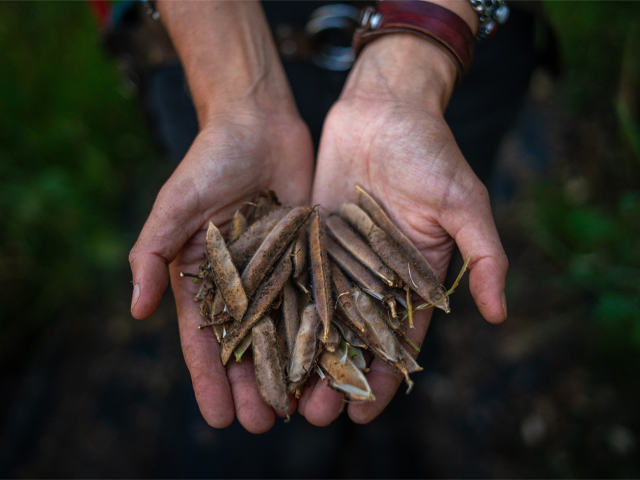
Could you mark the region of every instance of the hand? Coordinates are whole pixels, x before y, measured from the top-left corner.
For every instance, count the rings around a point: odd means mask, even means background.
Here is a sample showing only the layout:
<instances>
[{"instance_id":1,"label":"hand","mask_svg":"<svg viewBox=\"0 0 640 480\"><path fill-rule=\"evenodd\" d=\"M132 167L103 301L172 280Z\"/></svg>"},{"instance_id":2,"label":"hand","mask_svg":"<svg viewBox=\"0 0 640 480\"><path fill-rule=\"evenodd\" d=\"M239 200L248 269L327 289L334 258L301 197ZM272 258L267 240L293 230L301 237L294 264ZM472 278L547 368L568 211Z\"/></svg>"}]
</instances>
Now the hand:
<instances>
[{"instance_id":1,"label":"hand","mask_svg":"<svg viewBox=\"0 0 640 480\"><path fill-rule=\"evenodd\" d=\"M321 204L331 211L336 210L345 201L354 201L354 186L357 182L373 195L402 231L414 242L443 281L455 241L463 255L472 252L470 264L470 290L480 311L489 322L500 323L507 317L504 293L507 263L492 216L487 191L464 159L442 115L455 81L455 66L438 45L403 33L380 38L366 47L349 77L340 99L331 110L326 120L321 141L312 198L312 204ZM369 422L387 406L402 380L402 376L375 358L367 378L377 399L374 403L350 404L347 410L351 419L359 423ZM337 418L343 399L323 382L317 382L300 398L298 410L312 423L324 426ZM407 332L412 341L421 346L431 316L432 309L416 313L416 328Z\"/></svg>"},{"instance_id":2,"label":"hand","mask_svg":"<svg viewBox=\"0 0 640 480\"><path fill-rule=\"evenodd\" d=\"M184 66L201 127L200 133L182 162L161 190L150 215L130 255L134 289L131 311L134 317L143 319L154 312L168 283L168 265L177 308L181 341L185 360L191 374L195 395L203 416L211 426L221 428L230 425L235 416L246 429L255 433L267 431L274 423L276 412L262 401L256 385L252 359L231 363L227 370L221 363L219 346L211 329L197 330L203 320L193 299L199 286L179 276L180 272L196 272L203 257L206 232L210 220L224 231L235 211L245 202L254 199L257 192L266 189L274 190L284 204L299 205L308 204L314 165L312 142L307 128L300 119L259 3L254 1L240 2L180 2L160 1L158 8ZM292 401L289 414L297 407Z\"/></svg>"}]
</instances>

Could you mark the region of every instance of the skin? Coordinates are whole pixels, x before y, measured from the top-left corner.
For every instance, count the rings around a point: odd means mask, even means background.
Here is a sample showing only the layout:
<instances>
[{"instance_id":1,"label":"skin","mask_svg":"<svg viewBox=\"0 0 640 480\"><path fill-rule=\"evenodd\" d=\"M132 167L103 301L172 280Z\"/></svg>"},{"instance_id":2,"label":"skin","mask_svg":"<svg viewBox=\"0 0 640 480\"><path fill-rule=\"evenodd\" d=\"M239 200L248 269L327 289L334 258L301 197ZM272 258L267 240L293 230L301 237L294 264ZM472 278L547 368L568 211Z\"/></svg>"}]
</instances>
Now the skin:
<instances>
[{"instance_id":1,"label":"skin","mask_svg":"<svg viewBox=\"0 0 640 480\"><path fill-rule=\"evenodd\" d=\"M200 316L193 299L198 286L179 278L179 271L195 271L202 258L205 230L211 220L223 230L236 209L265 189L275 190L284 205L321 204L331 212L345 201L354 201L353 187L356 182L372 194L402 231L417 245L442 280L455 241L464 255L471 250L470 289L484 318L497 324L507 316L503 292L507 265L490 210L487 192L472 172L457 147L442 114L455 83L455 65L441 47L429 41L406 34L388 34L365 47L351 73L340 100L334 106L325 122L313 185L313 151L308 131L299 117L258 2L172 2L160 0L158 8L184 66L202 130L183 161L160 192L148 220L130 254L133 279L132 316L144 319L154 312L171 276L177 309L183 352L192 377L196 398L206 422L217 428L228 426L236 417L246 429L257 434L272 427L276 412L260 399L251 362L243 361L224 369L219 359L219 347L210 328L199 332ZM392 398L403 378L375 360L367 377L377 401L366 404L350 404L346 411L355 422L366 423L376 417ZM343 406L342 396L317 380L317 375L298 403L298 410L314 425L326 425L334 421ZM430 0L458 13L476 32L478 19L467 1ZM409 331L411 339L420 346L430 319L429 311L416 315L416 329ZM290 412L296 409L296 402L290 402Z\"/></svg>"}]
</instances>

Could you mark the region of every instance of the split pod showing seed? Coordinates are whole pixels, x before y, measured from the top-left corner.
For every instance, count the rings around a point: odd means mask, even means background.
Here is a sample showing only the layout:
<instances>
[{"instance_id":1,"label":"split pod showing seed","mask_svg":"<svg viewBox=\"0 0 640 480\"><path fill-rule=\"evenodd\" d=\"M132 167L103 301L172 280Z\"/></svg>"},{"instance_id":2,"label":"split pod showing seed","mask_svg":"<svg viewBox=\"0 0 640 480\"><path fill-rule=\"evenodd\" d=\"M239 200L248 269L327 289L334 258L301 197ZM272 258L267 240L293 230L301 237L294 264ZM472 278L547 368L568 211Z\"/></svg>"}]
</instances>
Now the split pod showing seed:
<instances>
[{"instance_id":1,"label":"split pod showing seed","mask_svg":"<svg viewBox=\"0 0 640 480\"><path fill-rule=\"evenodd\" d=\"M319 364L322 369L329 377L329 386L346 394L351 401L375 401L375 397L363 373L353 362L346 353L339 350L333 352L325 351L320 355Z\"/></svg>"},{"instance_id":2,"label":"split pod showing seed","mask_svg":"<svg viewBox=\"0 0 640 480\"><path fill-rule=\"evenodd\" d=\"M325 233L322 218L318 207L316 207L316 213L311 225L309 234L311 269L313 280L313 287L315 302L324 327L323 336L323 341L327 341L333 312L333 306L330 275L328 261L325 244Z\"/></svg>"},{"instance_id":3,"label":"split pod showing seed","mask_svg":"<svg viewBox=\"0 0 640 480\"><path fill-rule=\"evenodd\" d=\"M326 224L328 229L333 237L348 251L358 260L366 266L372 272L384 281L389 287L398 287L403 285L398 277L380 258L351 228L343 219L336 215L332 215L327 218Z\"/></svg>"},{"instance_id":4,"label":"split pod showing seed","mask_svg":"<svg viewBox=\"0 0 640 480\"><path fill-rule=\"evenodd\" d=\"M318 314L315 304L309 304L303 311L299 329L296 338L293 352L290 358L289 369L289 393L295 393L297 399L300 395L302 387L315 368L319 346L318 332L321 327L321 320Z\"/></svg>"},{"instance_id":5,"label":"split pod showing seed","mask_svg":"<svg viewBox=\"0 0 640 480\"><path fill-rule=\"evenodd\" d=\"M401 247L383 230L375 224L364 210L354 204L346 203L341 206L340 215L362 235L366 238L373 249L382 259L405 283L409 287L429 303L438 303L438 307L448 311L448 303L447 298L443 299L445 292L434 273L430 268L426 270L412 260L410 253Z\"/></svg>"},{"instance_id":6,"label":"split pod showing seed","mask_svg":"<svg viewBox=\"0 0 640 480\"><path fill-rule=\"evenodd\" d=\"M292 207L281 207L258 221L251 224L248 228L237 240L230 244L228 248L234 263L240 272L246 265L268 235L273 229L292 209Z\"/></svg>"},{"instance_id":7,"label":"split pod showing seed","mask_svg":"<svg viewBox=\"0 0 640 480\"><path fill-rule=\"evenodd\" d=\"M248 304L248 300L237 270L232 260L223 238L219 231L211 221L206 236L206 247L207 257L212 270L218 290L223 297L227 312L237 321L241 319L247 309Z\"/></svg>"},{"instance_id":8,"label":"split pod showing seed","mask_svg":"<svg viewBox=\"0 0 640 480\"><path fill-rule=\"evenodd\" d=\"M226 330L226 334L222 341L221 358L223 365L227 363L234 350L246 335L250 332L253 327L262 317L270 309L271 305L284 287L291 274L292 270L291 260L289 255L283 255L270 277L263 282L258 289L253 300L241 321L230 324Z\"/></svg>"},{"instance_id":9,"label":"split pod showing seed","mask_svg":"<svg viewBox=\"0 0 640 480\"><path fill-rule=\"evenodd\" d=\"M277 347L277 341L275 325L269 316L265 316L253 327L252 334L255 375L260 395L265 402L274 408L287 414L289 407L289 403L285 379L280 356Z\"/></svg>"},{"instance_id":10,"label":"split pod showing seed","mask_svg":"<svg viewBox=\"0 0 640 480\"><path fill-rule=\"evenodd\" d=\"M252 296L269 271L291 244L299 230L306 221L311 213L312 209L304 207L296 207L291 210L273 229L264 240L247 265L241 276L243 286L247 295ZM291 267L291 261L289 258L289 264Z\"/></svg>"}]
</instances>

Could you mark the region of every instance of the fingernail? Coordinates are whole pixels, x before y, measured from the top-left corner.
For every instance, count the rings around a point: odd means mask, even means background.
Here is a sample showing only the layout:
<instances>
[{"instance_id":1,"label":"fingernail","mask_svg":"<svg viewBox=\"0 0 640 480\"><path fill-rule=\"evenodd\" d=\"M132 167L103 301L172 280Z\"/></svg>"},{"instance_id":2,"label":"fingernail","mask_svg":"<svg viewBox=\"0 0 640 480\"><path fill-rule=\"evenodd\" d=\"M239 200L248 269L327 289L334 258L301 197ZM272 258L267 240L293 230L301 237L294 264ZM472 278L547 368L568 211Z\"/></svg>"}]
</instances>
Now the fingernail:
<instances>
[{"instance_id":1,"label":"fingernail","mask_svg":"<svg viewBox=\"0 0 640 480\"><path fill-rule=\"evenodd\" d=\"M140 295L140 288L139 284L134 284L132 299L131 308L132 312L134 308L137 303L138 300Z\"/></svg>"},{"instance_id":2,"label":"fingernail","mask_svg":"<svg viewBox=\"0 0 640 480\"><path fill-rule=\"evenodd\" d=\"M506 320L507 316L507 311L506 296L504 290L501 297L501 302L504 313L504 317Z\"/></svg>"}]
</instances>

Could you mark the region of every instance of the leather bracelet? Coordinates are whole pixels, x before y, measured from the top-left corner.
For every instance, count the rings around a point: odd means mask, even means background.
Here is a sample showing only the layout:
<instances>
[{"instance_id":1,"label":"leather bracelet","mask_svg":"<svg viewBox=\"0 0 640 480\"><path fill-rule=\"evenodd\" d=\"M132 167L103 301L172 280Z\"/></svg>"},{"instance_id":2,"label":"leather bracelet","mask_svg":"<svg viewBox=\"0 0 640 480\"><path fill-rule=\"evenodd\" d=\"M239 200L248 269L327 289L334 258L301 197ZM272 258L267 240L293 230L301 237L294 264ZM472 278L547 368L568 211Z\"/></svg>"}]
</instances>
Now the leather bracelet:
<instances>
[{"instance_id":1,"label":"leather bracelet","mask_svg":"<svg viewBox=\"0 0 640 480\"><path fill-rule=\"evenodd\" d=\"M356 56L367 43L383 35L391 33L408 33L432 40L441 45L453 60L458 71L457 82L461 82L471 65L475 48L475 39L471 30L464 20L444 7L419 0L387 0L378 2L377 9L369 6L363 11L360 28L355 32L353 40L353 48Z\"/></svg>"}]
</instances>

